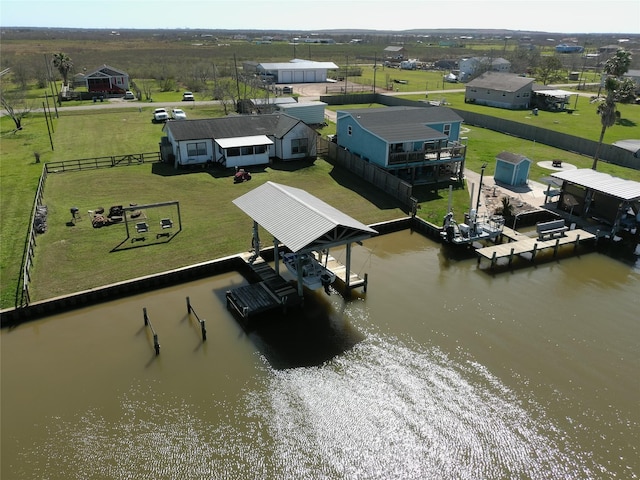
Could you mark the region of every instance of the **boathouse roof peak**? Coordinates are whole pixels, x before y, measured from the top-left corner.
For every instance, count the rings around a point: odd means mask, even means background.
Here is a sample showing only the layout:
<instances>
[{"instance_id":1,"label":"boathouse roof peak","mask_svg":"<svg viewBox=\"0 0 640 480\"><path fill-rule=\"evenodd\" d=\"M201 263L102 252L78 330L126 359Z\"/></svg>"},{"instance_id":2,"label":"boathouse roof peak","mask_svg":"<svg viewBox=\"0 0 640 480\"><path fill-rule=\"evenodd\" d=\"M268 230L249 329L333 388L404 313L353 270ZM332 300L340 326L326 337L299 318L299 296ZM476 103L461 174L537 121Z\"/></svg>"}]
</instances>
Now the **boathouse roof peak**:
<instances>
[{"instance_id":1,"label":"boathouse roof peak","mask_svg":"<svg viewBox=\"0 0 640 480\"><path fill-rule=\"evenodd\" d=\"M268 181L262 185L234 200L233 203L282 243L294 252L321 249L363 240L377 233L376 231L305 191L300 189Z\"/></svg>"}]
</instances>

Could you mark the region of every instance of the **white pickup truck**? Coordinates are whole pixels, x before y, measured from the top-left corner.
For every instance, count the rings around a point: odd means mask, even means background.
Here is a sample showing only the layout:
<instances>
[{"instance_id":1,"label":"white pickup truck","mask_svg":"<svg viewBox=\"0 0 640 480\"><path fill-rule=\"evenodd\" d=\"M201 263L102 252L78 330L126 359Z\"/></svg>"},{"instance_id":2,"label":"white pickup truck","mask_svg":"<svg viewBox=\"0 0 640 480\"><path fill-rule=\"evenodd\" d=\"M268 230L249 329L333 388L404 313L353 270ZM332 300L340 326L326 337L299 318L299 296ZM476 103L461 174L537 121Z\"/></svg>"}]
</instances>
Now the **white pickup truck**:
<instances>
[{"instance_id":1,"label":"white pickup truck","mask_svg":"<svg viewBox=\"0 0 640 480\"><path fill-rule=\"evenodd\" d=\"M154 110L153 114L152 123L162 123L166 122L169 118L169 115L165 108L158 108Z\"/></svg>"}]
</instances>

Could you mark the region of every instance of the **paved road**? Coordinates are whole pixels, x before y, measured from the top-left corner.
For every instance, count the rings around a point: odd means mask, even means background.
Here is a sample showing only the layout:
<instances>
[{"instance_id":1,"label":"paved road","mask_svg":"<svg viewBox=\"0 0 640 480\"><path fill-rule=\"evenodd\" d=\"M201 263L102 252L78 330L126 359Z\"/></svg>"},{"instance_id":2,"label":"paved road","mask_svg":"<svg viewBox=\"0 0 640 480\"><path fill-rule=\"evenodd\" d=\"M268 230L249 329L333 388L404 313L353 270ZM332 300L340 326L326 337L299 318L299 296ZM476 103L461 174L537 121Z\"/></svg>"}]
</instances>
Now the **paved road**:
<instances>
[{"instance_id":1,"label":"paved road","mask_svg":"<svg viewBox=\"0 0 640 480\"><path fill-rule=\"evenodd\" d=\"M144 101L131 101L118 98L113 98L103 102L90 103L85 105L64 106L66 105L58 106L58 111L66 111L100 109L127 108L135 107L144 108L152 107L157 108L163 107L168 109L175 108L181 108L188 112L189 109L202 105L217 105L221 101L213 100L208 100L192 102L184 102L180 101L172 102L155 102L151 103ZM306 102L319 100L321 95L326 95L327 83L309 83L307 84L294 84L294 93L299 95L298 101L302 103ZM423 90L411 92L395 92L382 89L377 89L378 93L391 96L408 95L428 95L426 98L437 100L446 96L446 94L464 92L465 88L458 88L454 89L434 90ZM327 110L326 115L331 121L336 122L335 112ZM586 93L578 92L578 96L593 98L593 93L584 92ZM553 88L568 88L576 85L566 84L568 85L554 85ZM6 111L0 109L0 116L6 115ZM37 108L32 111L42 112L42 108ZM55 108L51 106L52 112Z\"/></svg>"}]
</instances>

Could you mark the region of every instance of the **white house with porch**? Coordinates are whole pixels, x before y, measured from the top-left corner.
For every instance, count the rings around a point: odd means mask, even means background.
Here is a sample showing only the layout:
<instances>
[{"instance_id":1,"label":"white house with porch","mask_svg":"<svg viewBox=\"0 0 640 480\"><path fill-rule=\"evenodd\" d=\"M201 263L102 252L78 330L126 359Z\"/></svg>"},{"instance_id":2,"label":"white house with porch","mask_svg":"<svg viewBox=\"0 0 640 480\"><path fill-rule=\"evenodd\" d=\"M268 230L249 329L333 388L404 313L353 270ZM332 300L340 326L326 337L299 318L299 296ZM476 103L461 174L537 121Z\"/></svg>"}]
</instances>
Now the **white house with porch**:
<instances>
[{"instance_id":1,"label":"white house with porch","mask_svg":"<svg viewBox=\"0 0 640 480\"><path fill-rule=\"evenodd\" d=\"M266 115L243 115L209 119L187 120L167 122L163 128L166 135L161 142L161 153L163 161L173 163L175 168L182 166L216 164L229 168L268 164L275 160L287 161L308 158L315 158L317 150L317 133L302 121L282 113Z\"/></svg>"}]
</instances>

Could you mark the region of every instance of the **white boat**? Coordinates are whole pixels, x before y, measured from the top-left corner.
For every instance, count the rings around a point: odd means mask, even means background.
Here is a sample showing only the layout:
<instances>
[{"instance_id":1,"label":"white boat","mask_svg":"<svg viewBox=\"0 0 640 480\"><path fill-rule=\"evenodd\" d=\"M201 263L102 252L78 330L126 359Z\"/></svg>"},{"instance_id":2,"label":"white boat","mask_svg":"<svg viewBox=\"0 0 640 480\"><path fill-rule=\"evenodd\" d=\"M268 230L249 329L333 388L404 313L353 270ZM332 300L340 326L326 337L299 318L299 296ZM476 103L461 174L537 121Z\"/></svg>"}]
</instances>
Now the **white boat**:
<instances>
[{"instance_id":1,"label":"white boat","mask_svg":"<svg viewBox=\"0 0 640 480\"><path fill-rule=\"evenodd\" d=\"M282 258L283 262L286 267L297 280L298 276L298 263L302 276L303 285L313 290L331 285L335 280L335 274L319 263L313 255L308 253L283 253Z\"/></svg>"},{"instance_id":2,"label":"white boat","mask_svg":"<svg viewBox=\"0 0 640 480\"><path fill-rule=\"evenodd\" d=\"M467 223L458 224L453 218L453 214L449 213L444 217L443 228L440 233L443 240L454 245L469 245L477 241L489 240L494 241L501 235L504 227L504 218L498 215L490 217L477 217L474 210L472 210Z\"/></svg>"}]
</instances>

